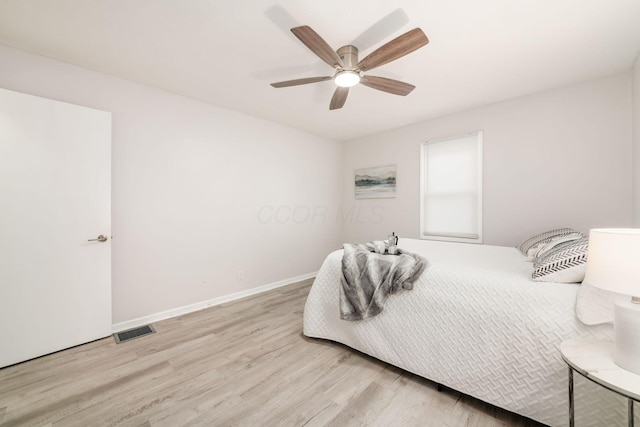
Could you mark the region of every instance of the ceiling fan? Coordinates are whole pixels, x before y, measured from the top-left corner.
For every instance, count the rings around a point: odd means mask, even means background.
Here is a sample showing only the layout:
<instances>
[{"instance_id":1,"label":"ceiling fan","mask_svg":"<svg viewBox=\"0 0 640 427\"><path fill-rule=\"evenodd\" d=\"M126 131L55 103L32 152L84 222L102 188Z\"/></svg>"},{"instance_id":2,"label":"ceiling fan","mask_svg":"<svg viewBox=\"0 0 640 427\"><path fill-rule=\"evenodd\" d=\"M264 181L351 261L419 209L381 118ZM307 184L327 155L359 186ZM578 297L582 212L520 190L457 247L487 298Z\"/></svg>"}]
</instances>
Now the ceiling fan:
<instances>
[{"instance_id":1,"label":"ceiling fan","mask_svg":"<svg viewBox=\"0 0 640 427\"><path fill-rule=\"evenodd\" d=\"M309 26L300 26L291 29L294 35L322 60L335 69L335 73L331 76L305 78L272 83L271 86L278 88L294 86L333 80L337 86L330 103L330 110L338 109L344 106L350 88L360 83L371 88L397 95L406 96L414 89L414 85L388 78L367 75L363 73L400 58L424 46L429 42L425 34L419 27L405 33L380 47L358 62L358 49L351 45L344 46L335 51Z\"/></svg>"}]
</instances>

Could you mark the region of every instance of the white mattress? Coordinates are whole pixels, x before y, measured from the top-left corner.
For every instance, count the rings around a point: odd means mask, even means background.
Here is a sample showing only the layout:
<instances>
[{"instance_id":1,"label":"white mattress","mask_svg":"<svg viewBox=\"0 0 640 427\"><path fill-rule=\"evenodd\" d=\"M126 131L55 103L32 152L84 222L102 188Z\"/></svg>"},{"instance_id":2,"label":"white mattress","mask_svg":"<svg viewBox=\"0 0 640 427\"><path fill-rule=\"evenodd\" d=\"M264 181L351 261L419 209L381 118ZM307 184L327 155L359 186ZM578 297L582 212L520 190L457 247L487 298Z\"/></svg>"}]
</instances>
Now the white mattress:
<instances>
[{"instance_id":1,"label":"white mattress","mask_svg":"<svg viewBox=\"0 0 640 427\"><path fill-rule=\"evenodd\" d=\"M341 320L339 316L339 295L342 249L328 255L314 282L306 303L304 314L304 335L339 342L394 365L500 407L553 426L568 426L567 366L561 359L559 345L565 339L580 336L591 336L602 339L613 339L612 325L586 326L576 319L574 306L579 285L531 281L532 266L516 248L401 239L399 247L424 256L430 264L412 290L390 296L382 313L371 319L355 322ZM602 426L625 425L626 401L576 375L576 426L593 425Z\"/></svg>"}]
</instances>

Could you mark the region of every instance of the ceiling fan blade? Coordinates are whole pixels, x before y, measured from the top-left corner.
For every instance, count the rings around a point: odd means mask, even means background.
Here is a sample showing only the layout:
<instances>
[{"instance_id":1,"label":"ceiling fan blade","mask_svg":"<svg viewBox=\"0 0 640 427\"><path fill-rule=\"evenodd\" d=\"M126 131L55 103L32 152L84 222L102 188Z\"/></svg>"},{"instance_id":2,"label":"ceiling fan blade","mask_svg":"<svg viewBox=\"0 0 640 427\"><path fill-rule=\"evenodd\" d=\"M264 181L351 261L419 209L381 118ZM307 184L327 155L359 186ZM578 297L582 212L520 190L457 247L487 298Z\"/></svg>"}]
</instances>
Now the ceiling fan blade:
<instances>
[{"instance_id":1,"label":"ceiling fan blade","mask_svg":"<svg viewBox=\"0 0 640 427\"><path fill-rule=\"evenodd\" d=\"M404 56L420 48L428 43L428 39L424 33L420 28L416 28L396 38L377 49L358 63L356 67L363 71L370 70Z\"/></svg>"},{"instance_id":2,"label":"ceiling fan blade","mask_svg":"<svg viewBox=\"0 0 640 427\"><path fill-rule=\"evenodd\" d=\"M397 95L404 96L408 95L416 86L407 83L392 79L382 77L372 76L364 76L360 81L360 83L368 87L393 94Z\"/></svg>"},{"instance_id":3,"label":"ceiling fan blade","mask_svg":"<svg viewBox=\"0 0 640 427\"><path fill-rule=\"evenodd\" d=\"M293 28L291 30L296 37L321 59L334 68L339 66L342 67L343 63L338 55L315 31L306 25Z\"/></svg>"},{"instance_id":4,"label":"ceiling fan blade","mask_svg":"<svg viewBox=\"0 0 640 427\"><path fill-rule=\"evenodd\" d=\"M294 86L307 84L325 81L330 80L334 77L328 76L324 77L315 77L298 79L286 81L271 83L271 86L278 88Z\"/></svg>"},{"instance_id":5,"label":"ceiling fan blade","mask_svg":"<svg viewBox=\"0 0 640 427\"><path fill-rule=\"evenodd\" d=\"M339 109L343 107L346 101L349 90L349 87L337 87L331 100L330 105L330 110Z\"/></svg>"}]
</instances>

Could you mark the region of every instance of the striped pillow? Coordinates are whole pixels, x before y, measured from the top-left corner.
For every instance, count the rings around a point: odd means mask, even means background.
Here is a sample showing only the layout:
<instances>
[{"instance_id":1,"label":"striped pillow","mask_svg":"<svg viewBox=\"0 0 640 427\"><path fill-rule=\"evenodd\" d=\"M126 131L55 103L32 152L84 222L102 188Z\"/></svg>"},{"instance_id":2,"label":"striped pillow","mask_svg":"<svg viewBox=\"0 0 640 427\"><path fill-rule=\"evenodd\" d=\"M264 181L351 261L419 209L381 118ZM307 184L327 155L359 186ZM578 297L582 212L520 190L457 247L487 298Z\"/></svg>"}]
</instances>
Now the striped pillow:
<instances>
[{"instance_id":1,"label":"striped pillow","mask_svg":"<svg viewBox=\"0 0 640 427\"><path fill-rule=\"evenodd\" d=\"M534 270L532 277L534 281L543 281L563 283L574 283L581 282L584 278L586 267L588 244L588 237L583 237L579 239L562 243L550 250L543 256L535 259L534 266Z\"/></svg>"},{"instance_id":2,"label":"striped pillow","mask_svg":"<svg viewBox=\"0 0 640 427\"><path fill-rule=\"evenodd\" d=\"M528 261L533 261L535 257L543 253L537 254L540 251L546 252L558 244L564 242L578 239L584 237L584 235L574 229L568 228L560 228L541 233L526 240L517 247L523 255L526 256Z\"/></svg>"},{"instance_id":3,"label":"striped pillow","mask_svg":"<svg viewBox=\"0 0 640 427\"><path fill-rule=\"evenodd\" d=\"M569 234L555 237L549 242L539 246L532 254L532 259L528 260L533 261L537 258L542 258L544 255L557 246L563 243L579 239L585 237L587 237L582 234L577 232Z\"/></svg>"}]
</instances>

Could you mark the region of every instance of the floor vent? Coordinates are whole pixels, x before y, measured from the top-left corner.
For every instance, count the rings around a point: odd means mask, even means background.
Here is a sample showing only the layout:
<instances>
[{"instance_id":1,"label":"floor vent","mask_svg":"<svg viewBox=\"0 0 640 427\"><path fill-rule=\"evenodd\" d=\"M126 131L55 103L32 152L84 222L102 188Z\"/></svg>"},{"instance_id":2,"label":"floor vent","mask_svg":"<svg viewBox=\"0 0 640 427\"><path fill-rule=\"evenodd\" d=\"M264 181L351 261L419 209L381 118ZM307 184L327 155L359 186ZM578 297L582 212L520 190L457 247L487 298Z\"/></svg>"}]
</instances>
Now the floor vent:
<instances>
[{"instance_id":1,"label":"floor vent","mask_svg":"<svg viewBox=\"0 0 640 427\"><path fill-rule=\"evenodd\" d=\"M116 333L113 334L115 340L117 344L118 344L138 338L151 334L156 332L154 328L150 325L144 325L144 326Z\"/></svg>"}]
</instances>

